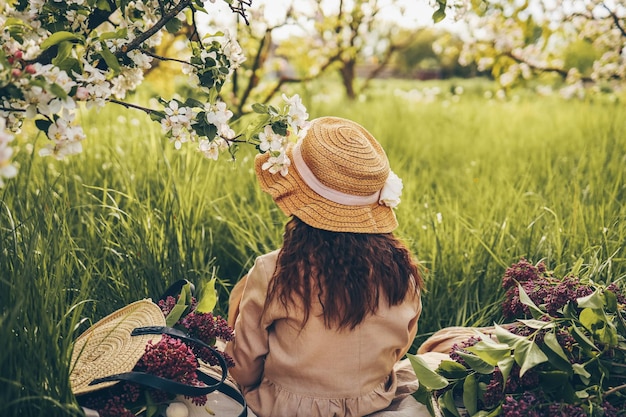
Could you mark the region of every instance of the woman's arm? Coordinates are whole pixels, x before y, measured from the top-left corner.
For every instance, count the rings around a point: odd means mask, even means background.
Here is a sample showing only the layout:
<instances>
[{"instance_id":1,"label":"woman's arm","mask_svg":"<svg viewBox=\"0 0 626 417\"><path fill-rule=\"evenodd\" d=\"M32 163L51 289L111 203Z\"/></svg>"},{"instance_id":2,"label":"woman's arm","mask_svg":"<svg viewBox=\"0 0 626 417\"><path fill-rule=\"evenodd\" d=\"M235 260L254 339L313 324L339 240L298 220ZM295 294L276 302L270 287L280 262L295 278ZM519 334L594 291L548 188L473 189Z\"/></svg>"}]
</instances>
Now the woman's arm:
<instances>
[{"instance_id":1,"label":"woman's arm","mask_svg":"<svg viewBox=\"0 0 626 417\"><path fill-rule=\"evenodd\" d=\"M236 308L236 298L231 300L230 310L234 312L239 311L234 321L235 339L227 344L225 350L233 359L235 363L235 367L228 369L231 375L241 386L252 386L260 383L264 369L264 359L268 352L268 327L263 324L262 318L267 290L267 286L271 275L266 269L261 258L257 258L256 262L249 272L243 290L238 308Z\"/></svg>"},{"instance_id":2,"label":"woman's arm","mask_svg":"<svg viewBox=\"0 0 626 417\"><path fill-rule=\"evenodd\" d=\"M422 311L421 295L418 291L418 293L413 300L416 306L416 314L408 324L409 341L407 346L401 351L401 355L399 355L399 359L403 358L408 351L411 347L414 340L416 336L418 327L418 321Z\"/></svg>"}]
</instances>

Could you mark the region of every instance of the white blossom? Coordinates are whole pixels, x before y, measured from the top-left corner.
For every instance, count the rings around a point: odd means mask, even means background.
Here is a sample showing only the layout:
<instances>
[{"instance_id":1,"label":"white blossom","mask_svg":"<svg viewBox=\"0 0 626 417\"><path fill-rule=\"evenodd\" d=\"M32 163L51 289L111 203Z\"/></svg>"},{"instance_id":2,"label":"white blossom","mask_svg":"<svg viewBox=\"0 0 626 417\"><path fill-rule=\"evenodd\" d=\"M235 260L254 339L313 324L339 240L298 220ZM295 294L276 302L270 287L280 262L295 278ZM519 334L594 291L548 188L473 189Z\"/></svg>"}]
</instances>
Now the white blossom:
<instances>
[{"instance_id":1,"label":"white blossom","mask_svg":"<svg viewBox=\"0 0 626 417\"><path fill-rule=\"evenodd\" d=\"M287 97L284 93L282 96L283 100L287 103L289 107L288 112L288 122L296 135L300 136L300 131L304 131L302 132L305 133L309 126L307 120L309 116L304 105L302 103L301 97L297 94L291 97Z\"/></svg>"},{"instance_id":2,"label":"white blossom","mask_svg":"<svg viewBox=\"0 0 626 417\"><path fill-rule=\"evenodd\" d=\"M198 147L199 151L208 159L217 160L219 155L219 147L216 141L211 141L207 139L204 139L199 142Z\"/></svg>"},{"instance_id":3,"label":"white blossom","mask_svg":"<svg viewBox=\"0 0 626 417\"><path fill-rule=\"evenodd\" d=\"M17 175L18 171L17 167L11 162L11 160L13 153L13 148L8 145L15 138L6 131L6 119L0 116L0 189L5 185L3 179L13 178Z\"/></svg>"},{"instance_id":4,"label":"white blossom","mask_svg":"<svg viewBox=\"0 0 626 417\"><path fill-rule=\"evenodd\" d=\"M273 151L279 151L283 146L284 140L285 142L285 137L275 133L270 125L266 125L264 129L259 135L260 142L259 147L262 152Z\"/></svg>"},{"instance_id":5,"label":"white blossom","mask_svg":"<svg viewBox=\"0 0 626 417\"><path fill-rule=\"evenodd\" d=\"M262 170L268 170L271 174L275 174L279 172L282 176L286 176L288 172L288 169L291 164L291 162L286 153L282 152L278 155L274 156L270 156L266 162L262 166Z\"/></svg>"}]
</instances>

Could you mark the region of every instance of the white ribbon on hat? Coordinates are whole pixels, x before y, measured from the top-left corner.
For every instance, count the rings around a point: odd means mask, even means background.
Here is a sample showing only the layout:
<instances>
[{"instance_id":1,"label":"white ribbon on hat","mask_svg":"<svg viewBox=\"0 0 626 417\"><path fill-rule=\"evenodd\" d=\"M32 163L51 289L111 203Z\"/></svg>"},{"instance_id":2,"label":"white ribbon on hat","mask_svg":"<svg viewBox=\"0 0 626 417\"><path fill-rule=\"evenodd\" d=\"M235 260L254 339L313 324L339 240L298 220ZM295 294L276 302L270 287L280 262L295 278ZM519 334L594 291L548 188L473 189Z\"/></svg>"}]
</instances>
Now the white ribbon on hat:
<instances>
[{"instance_id":1,"label":"white ribbon on hat","mask_svg":"<svg viewBox=\"0 0 626 417\"><path fill-rule=\"evenodd\" d=\"M336 190L325 185L315 176L302 157L299 141L294 147L292 152L293 162L301 177L307 186L321 196L336 203L349 206L359 206L370 205L375 203L379 203L380 190L370 195L361 196L349 194Z\"/></svg>"}]
</instances>

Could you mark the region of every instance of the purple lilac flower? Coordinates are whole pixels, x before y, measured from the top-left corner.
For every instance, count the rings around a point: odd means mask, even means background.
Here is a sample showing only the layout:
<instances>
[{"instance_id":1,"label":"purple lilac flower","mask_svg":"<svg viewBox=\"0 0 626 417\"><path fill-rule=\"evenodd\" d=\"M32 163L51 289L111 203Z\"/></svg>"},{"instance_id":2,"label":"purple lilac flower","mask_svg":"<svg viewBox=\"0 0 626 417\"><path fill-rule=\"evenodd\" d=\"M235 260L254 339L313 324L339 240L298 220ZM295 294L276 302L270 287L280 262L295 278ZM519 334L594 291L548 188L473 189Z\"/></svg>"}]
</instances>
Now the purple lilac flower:
<instances>
[{"instance_id":1,"label":"purple lilac flower","mask_svg":"<svg viewBox=\"0 0 626 417\"><path fill-rule=\"evenodd\" d=\"M539 402L537 397L534 392L529 391L524 393L518 398L511 395L506 395L505 399L502 405L502 413L503 417L543 417L543 415L538 412L535 407Z\"/></svg>"},{"instance_id":2,"label":"purple lilac flower","mask_svg":"<svg viewBox=\"0 0 626 417\"><path fill-rule=\"evenodd\" d=\"M575 405L564 403L552 403L547 407L548 415L552 417L586 417L589 415L580 407Z\"/></svg>"},{"instance_id":3,"label":"purple lilac flower","mask_svg":"<svg viewBox=\"0 0 626 417\"><path fill-rule=\"evenodd\" d=\"M146 372L154 375L173 380L190 385L200 386L203 384L198 380L196 371L198 367L198 361L191 348L179 339L164 335L160 341L156 343L148 342L145 353L136 365L135 370ZM201 405L207 402L206 396L193 397L194 403Z\"/></svg>"},{"instance_id":4,"label":"purple lilac flower","mask_svg":"<svg viewBox=\"0 0 626 417\"><path fill-rule=\"evenodd\" d=\"M526 259L522 258L519 262L511 266L506 270L502 280L502 285L505 290L517 286L517 283L521 283L529 281L536 281L545 273L546 269L544 264L540 263L536 266L531 264Z\"/></svg>"}]
</instances>

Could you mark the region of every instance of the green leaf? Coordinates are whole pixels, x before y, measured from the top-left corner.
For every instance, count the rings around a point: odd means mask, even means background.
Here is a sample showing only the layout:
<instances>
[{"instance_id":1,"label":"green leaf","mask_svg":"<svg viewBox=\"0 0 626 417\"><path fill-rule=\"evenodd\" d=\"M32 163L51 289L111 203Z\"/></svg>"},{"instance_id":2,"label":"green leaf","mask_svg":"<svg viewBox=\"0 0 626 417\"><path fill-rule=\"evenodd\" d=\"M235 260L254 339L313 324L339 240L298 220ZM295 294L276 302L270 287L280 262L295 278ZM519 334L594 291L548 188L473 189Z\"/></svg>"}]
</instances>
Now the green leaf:
<instances>
[{"instance_id":1,"label":"green leaf","mask_svg":"<svg viewBox=\"0 0 626 417\"><path fill-rule=\"evenodd\" d=\"M513 347L521 341L529 340L524 336L517 335L500 326L496 324L494 325L496 337L499 341L508 345L509 346Z\"/></svg>"},{"instance_id":2,"label":"green leaf","mask_svg":"<svg viewBox=\"0 0 626 417\"><path fill-rule=\"evenodd\" d=\"M605 327L606 321L604 316L602 310L598 310L591 308L586 308L581 311L579 318L581 324L589 331L593 334L597 333L601 329Z\"/></svg>"},{"instance_id":3,"label":"green leaf","mask_svg":"<svg viewBox=\"0 0 626 417\"><path fill-rule=\"evenodd\" d=\"M576 396L577 398L584 399L589 398L589 396L590 396L588 392L584 390L580 390L582 391L576 391Z\"/></svg>"},{"instance_id":4,"label":"green leaf","mask_svg":"<svg viewBox=\"0 0 626 417\"><path fill-rule=\"evenodd\" d=\"M584 333L578 326L574 325L570 328L570 332L572 335L583 349L590 353L596 351L597 352L600 350L595 345Z\"/></svg>"},{"instance_id":5,"label":"green leaf","mask_svg":"<svg viewBox=\"0 0 626 417\"><path fill-rule=\"evenodd\" d=\"M100 52L101 55L110 69L112 69L115 73L119 73L121 71L121 67L117 58L109 49L105 42L101 42L102 49Z\"/></svg>"},{"instance_id":6,"label":"green leaf","mask_svg":"<svg viewBox=\"0 0 626 417\"><path fill-rule=\"evenodd\" d=\"M418 355L408 354L406 354L412 366L421 385L423 385L430 390L436 390L446 388L449 384L448 380L437 373L430 368L425 360Z\"/></svg>"},{"instance_id":7,"label":"green leaf","mask_svg":"<svg viewBox=\"0 0 626 417\"><path fill-rule=\"evenodd\" d=\"M544 342L547 347L555 353L561 358L567 362L569 362L569 360L559 343L556 336L553 332L548 332L544 337Z\"/></svg>"},{"instance_id":8,"label":"green leaf","mask_svg":"<svg viewBox=\"0 0 626 417\"><path fill-rule=\"evenodd\" d=\"M520 367L520 378L530 369L544 362L548 361L548 357L543 353L537 344L529 340L525 340L516 344L514 355L515 361Z\"/></svg>"},{"instance_id":9,"label":"green leaf","mask_svg":"<svg viewBox=\"0 0 626 417\"><path fill-rule=\"evenodd\" d=\"M498 362L497 365L502 375L503 380L506 381L508 378L515 362L513 355L508 357ZM503 384L502 388L503 392L506 387L506 384Z\"/></svg>"},{"instance_id":10,"label":"green leaf","mask_svg":"<svg viewBox=\"0 0 626 417\"><path fill-rule=\"evenodd\" d=\"M604 292L604 296L606 305L606 309L611 312L617 312L618 310L618 305L617 298L615 293L609 290L605 290Z\"/></svg>"},{"instance_id":11,"label":"green leaf","mask_svg":"<svg viewBox=\"0 0 626 417\"><path fill-rule=\"evenodd\" d=\"M128 30L127 28L123 28L116 31L102 33L97 37L101 40L118 39L125 39L128 35Z\"/></svg>"},{"instance_id":12,"label":"green leaf","mask_svg":"<svg viewBox=\"0 0 626 417\"><path fill-rule=\"evenodd\" d=\"M474 353L484 361L494 366L501 360L511 355L512 348L509 345L501 343L494 344L491 340L488 342L484 339L474 345L465 349L473 353Z\"/></svg>"},{"instance_id":13,"label":"green leaf","mask_svg":"<svg viewBox=\"0 0 626 417\"><path fill-rule=\"evenodd\" d=\"M494 372L495 366L488 363L476 355L474 354L469 354L461 351L457 351L457 354L462 357L465 362L476 372L482 374L490 374Z\"/></svg>"},{"instance_id":14,"label":"green leaf","mask_svg":"<svg viewBox=\"0 0 626 417\"><path fill-rule=\"evenodd\" d=\"M58 44L57 55L52 59L52 63L57 66L59 66L59 63L65 60L70 57L74 46L71 42L65 41Z\"/></svg>"},{"instance_id":15,"label":"green leaf","mask_svg":"<svg viewBox=\"0 0 626 417\"><path fill-rule=\"evenodd\" d=\"M111 11L111 8L108 1L106 0L97 0L96 3L96 8L97 8L104 11Z\"/></svg>"},{"instance_id":16,"label":"green leaf","mask_svg":"<svg viewBox=\"0 0 626 417\"><path fill-rule=\"evenodd\" d=\"M477 408L478 397L477 392L477 382L474 374L469 374L465 379L463 386L463 402L466 409L470 416L475 414L478 411Z\"/></svg>"},{"instance_id":17,"label":"green leaf","mask_svg":"<svg viewBox=\"0 0 626 417\"><path fill-rule=\"evenodd\" d=\"M528 306L533 314L533 318L538 316L540 317L544 315L544 312L538 307L537 307L520 284L518 284L518 287L520 302L525 305Z\"/></svg>"},{"instance_id":18,"label":"green leaf","mask_svg":"<svg viewBox=\"0 0 626 417\"><path fill-rule=\"evenodd\" d=\"M43 42L40 47L42 51L47 49L62 42L69 41L77 41L82 44L84 43L84 38L80 35L71 32L63 31L58 32L54 33Z\"/></svg>"},{"instance_id":19,"label":"green leaf","mask_svg":"<svg viewBox=\"0 0 626 417\"><path fill-rule=\"evenodd\" d=\"M213 311L217 302L217 292L215 288L216 278L212 278L203 288L201 300L197 303L196 311L200 313L208 313Z\"/></svg>"},{"instance_id":20,"label":"green leaf","mask_svg":"<svg viewBox=\"0 0 626 417\"><path fill-rule=\"evenodd\" d=\"M550 391L553 392L561 390L564 385L568 383L569 376L566 372L560 371L541 371L539 372L541 383L541 387Z\"/></svg>"},{"instance_id":21,"label":"green leaf","mask_svg":"<svg viewBox=\"0 0 626 417\"><path fill-rule=\"evenodd\" d=\"M48 130L52 123L51 121L43 119L36 119L35 122L36 127L41 131L45 133L47 133Z\"/></svg>"},{"instance_id":22,"label":"green leaf","mask_svg":"<svg viewBox=\"0 0 626 417\"><path fill-rule=\"evenodd\" d=\"M533 329L550 329L556 327L556 323L554 322L548 322L539 320L531 319L519 319L516 321L518 321L529 327Z\"/></svg>"},{"instance_id":23,"label":"green leaf","mask_svg":"<svg viewBox=\"0 0 626 417\"><path fill-rule=\"evenodd\" d=\"M166 318L166 326L173 327L178 321L182 316L187 309L188 308L187 299L191 301L190 292L190 283L186 283L181 290L180 296L176 304L169 313Z\"/></svg>"},{"instance_id":24,"label":"green leaf","mask_svg":"<svg viewBox=\"0 0 626 417\"><path fill-rule=\"evenodd\" d=\"M419 402L425 405L427 405L432 402L431 401L432 397L432 392L426 388L423 384L419 384L418 390L413 394L413 397Z\"/></svg>"},{"instance_id":25,"label":"green leaf","mask_svg":"<svg viewBox=\"0 0 626 417\"><path fill-rule=\"evenodd\" d=\"M597 333L600 341L609 347L613 347L617 346L618 342L618 338L616 326L607 320L604 327L600 329Z\"/></svg>"},{"instance_id":26,"label":"green leaf","mask_svg":"<svg viewBox=\"0 0 626 417\"><path fill-rule=\"evenodd\" d=\"M183 23L177 18L172 18L167 22L165 26L166 30L170 33L175 34L182 28Z\"/></svg>"},{"instance_id":27,"label":"green leaf","mask_svg":"<svg viewBox=\"0 0 626 417\"><path fill-rule=\"evenodd\" d=\"M563 309L563 313L565 318L573 319L577 319L578 317L578 310L575 304L571 301L565 305Z\"/></svg>"},{"instance_id":28,"label":"green leaf","mask_svg":"<svg viewBox=\"0 0 626 417\"><path fill-rule=\"evenodd\" d=\"M81 68L80 63L77 59L72 57L60 60L53 59L52 63L69 74L73 71L77 73L83 72Z\"/></svg>"},{"instance_id":29,"label":"green leaf","mask_svg":"<svg viewBox=\"0 0 626 417\"><path fill-rule=\"evenodd\" d=\"M580 270L584 262L583 258L579 258L570 270L569 274L567 275L574 276L578 276L580 272Z\"/></svg>"},{"instance_id":30,"label":"green leaf","mask_svg":"<svg viewBox=\"0 0 626 417\"><path fill-rule=\"evenodd\" d=\"M253 105L252 103L252 108L255 113L263 114L267 113L267 106L264 105L259 103L254 103Z\"/></svg>"},{"instance_id":31,"label":"green leaf","mask_svg":"<svg viewBox=\"0 0 626 417\"><path fill-rule=\"evenodd\" d=\"M472 417L493 417L500 416L502 413L502 405L500 405L487 414L481 415L480 413Z\"/></svg>"},{"instance_id":32,"label":"green leaf","mask_svg":"<svg viewBox=\"0 0 626 417\"><path fill-rule=\"evenodd\" d=\"M49 89L52 94L62 99L63 99L67 98L67 94L63 88L57 84L55 83L54 83L49 85Z\"/></svg>"},{"instance_id":33,"label":"green leaf","mask_svg":"<svg viewBox=\"0 0 626 417\"><path fill-rule=\"evenodd\" d=\"M455 416L460 417L454 399L454 395L453 390L449 390L444 393L444 395L438 400L440 400L440 404L447 410Z\"/></svg>"},{"instance_id":34,"label":"green leaf","mask_svg":"<svg viewBox=\"0 0 626 417\"><path fill-rule=\"evenodd\" d=\"M456 361L450 360L442 360L437 369L437 373L448 379L461 379L465 377L468 373L468 369L464 366Z\"/></svg>"},{"instance_id":35,"label":"green leaf","mask_svg":"<svg viewBox=\"0 0 626 417\"><path fill-rule=\"evenodd\" d=\"M592 375L585 369L584 364L575 363L572 366L574 373L585 378L589 379Z\"/></svg>"},{"instance_id":36,"label":"green leaf","mask_svg":"<svg viewBox=\"0 0 626 417\"><path fill-rule=\"evenodd\" d=\"M187 107L192 107L192 108L196 107L200 108L204 108L204 103L196 99L189 97L185 100L185 101L184 105Z\"/></svg>"},{"instance_id":37,"label":"green leaf","mask_svg":"<svg viewBox=\"0 0 626 417\"><path fill-rule=\"evenodd\" d=\"M152 111L149 115L151 120L159 122L164 118L165 118L165 114L164 112L156 111Z\"/></svg>"},{"instance_id":38,"label":"green leaf","mask_svg":"<svg viewBox=\"0 0 626 417\"><path fill-rule=\"evenodd\" d=\"M604 308L605 304L604 297L602 293L597 288L593 293L587 296L578 298L577 301L579 307L582 308L600 309Z\"/></svg>"},{"instance_id":39,"label":"green leaf","mask_svg":"<svg viewBox=\"0 0 626 417\"><path fill-rule=\"evenodd\" d=\"M287 136L287 129L288 127L286 122L282 121L278 121L271 124L273 132L279 135L283 136Z\"/></svg>"},{"instance_id":40,"label":"green leaf","mask_svg":"<svg viewBox=\"0 0 626 417\"><path fill-rule=\"evenodd\" d=\"M438 9L433 13L432 18L434 23L438 23L446 17L446 13L445 12L447 0L437 0L438 5Z\"/></svg>"},{"instance_id":41,"label":"green leaf","mask_svg":"<svg viewBox=\"0 0 626 417\"><path fill-rule=\"evenodd\" d=\"M146 407L145 413L146 417L152 417L156 415L158 413L159 409L158 405L156 404L150 395L148 391L145 391L145 395Z\"/></svg>"}]
</instances>

